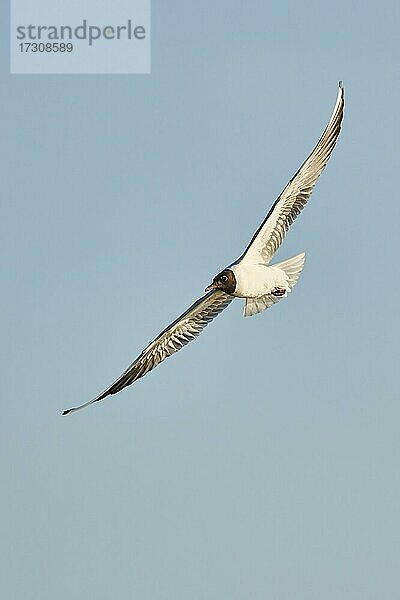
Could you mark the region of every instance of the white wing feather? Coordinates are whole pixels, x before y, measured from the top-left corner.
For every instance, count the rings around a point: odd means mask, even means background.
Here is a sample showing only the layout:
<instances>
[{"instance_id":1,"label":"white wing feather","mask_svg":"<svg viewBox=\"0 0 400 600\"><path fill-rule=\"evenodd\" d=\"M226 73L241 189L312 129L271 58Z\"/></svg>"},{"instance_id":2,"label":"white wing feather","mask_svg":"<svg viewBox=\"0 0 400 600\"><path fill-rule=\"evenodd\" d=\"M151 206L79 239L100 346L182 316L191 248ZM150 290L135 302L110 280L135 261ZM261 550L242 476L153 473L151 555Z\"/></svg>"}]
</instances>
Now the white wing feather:
<instances>
[{"instance_id":1,"label":"white wing feather","mask_svg":"<svg viewBox=\"0 0 400 600\"><path fill-rule=\"evenodd\" d=\"M188 308L184 313L164 330L148 345L131 365L127 368L115 382L97 397L77 407L72 408L62 411L64 415L77 411L120 391L148 373L164 360L179 350L201 333L204 328L219 314L227 307L234 298L219 290L213 290L205 295Z\"/></svg>"},{"instance_id":2,"label":"white wing feather","mask_svg":"<svg viewBox=\"0 0 400 600\"><path fill-rule=\"evenodd\" d=\"M275 202L267 216L254 235L250 243L239 260L248 261L254 264L268 264L281 243L291 224L307 203L316 182L327 162L335 145L340 132L344 107L344 90L341 82L340 82L335 106L331 117L326 128L314 149Z\"/></svg>"}]
</instances>

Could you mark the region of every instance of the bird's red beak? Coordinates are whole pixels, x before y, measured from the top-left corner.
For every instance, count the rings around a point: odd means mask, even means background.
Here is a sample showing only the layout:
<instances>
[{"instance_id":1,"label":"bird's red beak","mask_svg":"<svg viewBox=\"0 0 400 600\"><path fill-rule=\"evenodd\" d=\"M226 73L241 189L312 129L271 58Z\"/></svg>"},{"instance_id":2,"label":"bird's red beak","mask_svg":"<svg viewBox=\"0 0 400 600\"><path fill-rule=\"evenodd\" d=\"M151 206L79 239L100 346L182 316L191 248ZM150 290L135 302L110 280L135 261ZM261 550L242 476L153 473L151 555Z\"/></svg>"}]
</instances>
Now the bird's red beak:
<instances>
[{"instance_id":1,"label":"bird's red beak","mask_svg":"<svg viewBox=\"0 0 400 600\"><path fill-rule=\"evenodd\" d=\"M207 292L211 291L218 288L217 287L213 282L212 284L211 284L205 288L205 292Z\"/></svg>"}]
</instances>

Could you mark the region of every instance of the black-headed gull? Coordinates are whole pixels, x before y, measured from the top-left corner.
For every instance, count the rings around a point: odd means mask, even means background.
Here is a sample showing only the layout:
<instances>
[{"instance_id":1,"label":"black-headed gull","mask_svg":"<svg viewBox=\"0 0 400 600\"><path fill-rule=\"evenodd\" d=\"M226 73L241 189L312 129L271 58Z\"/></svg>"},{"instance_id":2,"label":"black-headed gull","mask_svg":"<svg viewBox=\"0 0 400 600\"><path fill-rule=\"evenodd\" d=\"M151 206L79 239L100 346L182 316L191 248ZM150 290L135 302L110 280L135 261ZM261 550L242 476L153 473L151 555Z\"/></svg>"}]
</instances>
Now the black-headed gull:
<instances>
[{"instance_id":1,"label":"black-headed gull","mask_svg":"<svg viewBox=\"0 0 400 600\"><path fill-rule=\"evenodd\" d=\"M148 373L165 359L175 353L192 340L220 313L237 297L245 299L244 316L249 316L260 312L287 296L295 284L304 265L305 254L303 253L282 262L269 266L271 260L292 223L307 203L316 182L331 154L340 132L344 107L344 89L340 81L337 100L331 117L320 139L311 153L277 199L268 214L255 233L242 256L213 278L212 284L206 288L206 294L199 299L154 339L112 385L95 398L79 406L65 410L62 414L66 415L90 405L120 391Z\"/></svg>"}]
</instances>

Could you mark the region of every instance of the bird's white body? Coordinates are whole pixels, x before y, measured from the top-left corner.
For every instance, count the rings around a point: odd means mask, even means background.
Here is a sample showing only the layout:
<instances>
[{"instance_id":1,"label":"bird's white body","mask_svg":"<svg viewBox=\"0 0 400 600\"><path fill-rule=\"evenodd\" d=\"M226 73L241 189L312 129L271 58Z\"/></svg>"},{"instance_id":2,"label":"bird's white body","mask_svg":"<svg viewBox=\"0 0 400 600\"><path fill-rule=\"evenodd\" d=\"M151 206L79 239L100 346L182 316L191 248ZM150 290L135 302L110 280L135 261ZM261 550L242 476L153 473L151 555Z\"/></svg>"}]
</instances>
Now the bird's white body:
<instances>
[{"instance_id":1,"label":"bird's white body","mask_svg":"<svg viewBox=\"0 0 400 600\"><path fill-rule=\"evenodd\" d=\"M258 298L271 293L276 288L285 289L287 293L290 289L289 284L289 279L285 271L277 266L269 266L261 264L250 264L242 261L229 267L233 271L236 281L236 287L235 291L232 295L242 298Z\"/></svg>"},{"instance_id":2,"label":"bird's white body","mask_svg":"<svg viewBox=\"0 0 400 600\"><path fill-rule=\"evenodd\" d=\"M304 266L305 258L305 253L303 252L291 258L271 266L260 264L253 264L245 258L238 261L229 267L234 274L236 282L236 288L233 296L240 297L245 299L244 311L244 316L251 316L259 313L268 308L283 298L287 297L295 285ZM276 296L276 290L280 292Z\"/></svg>"}]
</instances>

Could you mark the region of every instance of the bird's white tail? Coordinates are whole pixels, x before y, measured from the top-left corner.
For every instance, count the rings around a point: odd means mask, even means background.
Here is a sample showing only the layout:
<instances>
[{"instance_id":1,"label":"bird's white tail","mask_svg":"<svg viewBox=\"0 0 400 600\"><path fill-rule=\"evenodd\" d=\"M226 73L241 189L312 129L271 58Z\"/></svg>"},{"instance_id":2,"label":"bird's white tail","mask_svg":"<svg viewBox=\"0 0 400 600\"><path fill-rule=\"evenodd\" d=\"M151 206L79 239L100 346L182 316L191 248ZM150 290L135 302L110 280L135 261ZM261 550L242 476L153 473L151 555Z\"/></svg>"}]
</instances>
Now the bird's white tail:
<instances>
[{"instance_id":1,"label":"bird's white tail","mask_svg":"<svg viewBox=\"0 0 400 600\"><path fill-rule=\"evenodd\" d=\"M282 269L287 275L290 288L290 290L293 288L297 281L304 266L305 260L305 253L303 252L291 258L271 266Z\"/></svg>"},{"instance_id":2,"label":"bird's white tail","mask_svg":"<svg viewBox=\"0 0 400 600\"><path fill-rule=\"evenodd\" d=\"M271 266L281 269L284 271L288 279L289 289L286 291L290 292L296 283L304 266L305 260L305 253L303 252L291 258ZM271 306L277 302L282 298L287 297L287 292L283 296L274 296L272 293L258 298L252 298L246 299L243 316L251 316L260 312Z\"/></svg>"}]
</instances>

